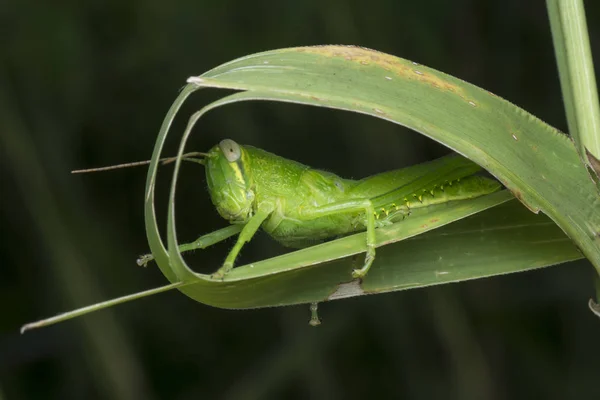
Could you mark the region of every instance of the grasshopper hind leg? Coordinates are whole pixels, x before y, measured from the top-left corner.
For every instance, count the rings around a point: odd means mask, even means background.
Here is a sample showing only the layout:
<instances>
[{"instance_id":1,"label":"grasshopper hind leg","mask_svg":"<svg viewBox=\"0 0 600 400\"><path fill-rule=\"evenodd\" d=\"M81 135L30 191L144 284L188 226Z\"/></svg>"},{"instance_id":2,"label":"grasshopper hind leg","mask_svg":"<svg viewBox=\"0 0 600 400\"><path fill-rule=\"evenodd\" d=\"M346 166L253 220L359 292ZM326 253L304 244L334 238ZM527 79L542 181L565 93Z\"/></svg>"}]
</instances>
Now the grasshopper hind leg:
<instances>
[{"instance_id":1,"label":"grasshopper hind leg","mask_svg":"<svg viewBox=\"0 0 600 400\"><path fill-rule=\"evenodd\" d=\"M368 246L364 264L362 268L358 269L354 269L352 273L352 277L355 279L361 279L366 276L375 258L375 248L368 245L366 246Z\"/></svg>"},{"instance_id":2,"label":"grasshopper hind leg","mask_svg":"<svg viewBox=\"0 0 600 400\"><path fill-rule=\"evenodd\" d=\"M374 261L376 252L375 249L375 213L372 205L370 201L366 201L369 203L365 205L366 216L367 240L367 250L363 267L359 269L354 269L351 276L355 279L361 279L365 277Z\"/></svg>"},{"instance_id":3,"label":"grasshopper hind leg","mask_svg":"<svg viewBox=\"0 0 600 400\"><path fill-rule=\"evenodd\" d=\"M365 212L366 220L367 247L365 261L362 268L353 270L352 277L356 279L360 278L364 278L367 274L375 258L375 230L376 226L375 221L375 213L373 203L368 199L353 199L353 200L338 202L310 209L303 209L304 216L308 218L315 218L338 214L346 213Z\"/></svg>"},{"instance_id":4,"label":"grasshopper hind leg","mask_svg":"<svg viewBox=\"0 0 600 400\"><path fill-rule=\"evenodd\" d=\"M377 214L374 210L372 203L369 200L369 206L365 207L366 213L367 248L365 259L365 262L362 268L353 270L352 275L353 278L364 278L368 272L375 258L375 229L378 225L382 226L389 225L393 223L404 219L409 216L411 212L408 203L404 206L394 206L392 210L384 211L385 215L383 218L376 221L376 215L378 218L380 214Z\"/></svg>"}]
</instances>

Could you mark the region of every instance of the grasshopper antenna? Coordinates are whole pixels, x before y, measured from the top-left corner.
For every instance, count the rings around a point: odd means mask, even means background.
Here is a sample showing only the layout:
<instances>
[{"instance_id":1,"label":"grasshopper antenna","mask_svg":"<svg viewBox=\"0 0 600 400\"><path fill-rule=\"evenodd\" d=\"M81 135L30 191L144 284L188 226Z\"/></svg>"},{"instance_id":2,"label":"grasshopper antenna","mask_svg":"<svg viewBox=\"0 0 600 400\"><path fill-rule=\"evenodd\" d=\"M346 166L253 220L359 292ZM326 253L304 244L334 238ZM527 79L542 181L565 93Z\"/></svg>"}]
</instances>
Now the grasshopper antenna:
<instances>
[{"instance_id":1,"label":"grasshopper antenna","mask_svg":"<svg viewBox=\"0 0 600 400\"><path fill-rule=\"evenodd\" d=\"M99 172L119 169L138 166L147 165L151 163L150 159L145 161L140 161L121 164L103 167L94 168L86 169L72 170L71 173L76 174L94 172ZM209 155L207 153L197 152L191 152L183 155L182 159L187 161L194 162L204 165L204 159L196 157L206 157ZM163 158L159 160L162 166L176 161L177 157L169 157L167 158Z\"/></svg>"}]
</instances>

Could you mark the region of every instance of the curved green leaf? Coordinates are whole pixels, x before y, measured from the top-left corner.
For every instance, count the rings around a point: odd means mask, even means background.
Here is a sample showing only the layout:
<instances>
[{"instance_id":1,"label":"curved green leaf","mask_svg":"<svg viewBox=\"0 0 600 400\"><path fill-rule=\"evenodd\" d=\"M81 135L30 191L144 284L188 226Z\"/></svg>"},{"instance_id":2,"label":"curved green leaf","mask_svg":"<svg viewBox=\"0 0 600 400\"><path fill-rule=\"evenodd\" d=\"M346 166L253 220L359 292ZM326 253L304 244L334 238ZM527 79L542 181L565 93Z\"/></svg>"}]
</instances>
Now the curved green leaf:
<instances>
[{"instance_id":1,"label":"curved green leaf","mask_svg":"<svg viewBox=\"0 0 600 400\"><path fill-rule=\"evenodd\" d=\"M222 283L188 269L178 250L175 229L175 192L180 159L175 167L168 218L168 253L159 235L153 203L157 164L168 129L179 107L191 92L204 86L242 90L210 105L193 116L184 135L179 153L183 155L185 143L195 121L212 108L233 102L249 100L275 100L335 108L368 114L410 127L448 146L478 163L496 176L531 210L545 212L574 240L596 267L600 267L600 241L597 233L600 229L600 201L571 142L567 137L521 109L486 91L447 75L405 60L363 48L336 46L323 46L272 51L238 59L191 79L168 113L156 144L147 180L146 223L150 247L162 271L171 282L185 282L180 290L198 301L222 307L243 308L317 301L354 295L422 286L524 270L579 258L577 250L547 218L524 212L514 201L425 235L379 249L374 267L362 284L351 282L352 261L347 258L315 266L320 263L365 251L364 234L358 234L234 270ZM378 229L378 245L405 239L507 201L506 193L501 192L463 203L449 205L444 209L431 209L429 214L414 216L389 228ZM478 241L473 241L474 226ZM509 220L515 214L520 220ZM520 236L519 246L513 241ZM334 295L341 290L345 295Z\"/></svg>"},{"instance_id":2,"label":"curved green leaf","mask_svg":"<svg viewBox=\"0 0 600 400\"><path fill-rule=\"evenodd\" d=\"M580 161L572 141L563 134L525 111L489 92L453 77L427 67L396 57L368 49L344 46L321 46L277 50L248 56L225 64L195 78L190 78L190 82L200 87L227 88L261 93L256 99L287 101L365 113L409 127L447 146L473 160L492 173L528 207L535 212L541 210L553 219L575 242L600 272L600 198Z\"/></svg>"}]
</instances>

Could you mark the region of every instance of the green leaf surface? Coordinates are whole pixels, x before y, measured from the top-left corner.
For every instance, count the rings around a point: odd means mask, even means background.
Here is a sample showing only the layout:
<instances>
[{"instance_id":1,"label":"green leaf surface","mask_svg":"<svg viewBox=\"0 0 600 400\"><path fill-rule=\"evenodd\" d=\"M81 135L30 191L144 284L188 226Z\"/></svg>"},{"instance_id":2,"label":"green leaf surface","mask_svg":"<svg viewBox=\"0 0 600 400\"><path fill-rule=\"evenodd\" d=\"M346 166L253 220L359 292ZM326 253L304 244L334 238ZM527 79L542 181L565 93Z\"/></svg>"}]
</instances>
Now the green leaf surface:
<instances>
[{"instance_id":1,"label":"green leaf surface","mask_svg":"<svg viewBox=\"0 0 600 400\"><path fill-rule=\"evenodd\" d=\"M365 251L365 240L360 234L234 270L223 282L213 281L207 276L194 273L185 263L178 252L175 224L175 193L180 159L175 168L168 219L168 253L159 235L153 205L157 164L169 127L180 106L190 93L204 87L235 89L243 92L228 96L206 107L192 117L189 127L209 109L234 102L252 100L274 100L334 108L363 113L404 125L435 139L476 162L496 176L516 197L534 211L542 210L564 230L596 267L600 269L600 201L571 141L564 135L523 110L488 92L460 80L412 62L367 49L341 45L277 50L245 57L223 65L190 80L168 113L155 147L147 181L146 224L150 247L160 268L171 282L185 282L182 292L199 301L221 307L242 308L315 301L345 296L333 294L345 287L350 295L397 290L525 270L579 258L581 253L547 217L526 212L514 201L438 230L379 249L374 267L362 284L351 281L352 260L347 258L324 264L315 264ZM501 192L458 205L430 211L436 215L413 216L394 226L393 240L401 240L430 230L421 222L438 218L440 226L505 201ZM189 128L182 139L180 156L183 152ZM385 242L383 229L378 229L380 244ZM348 246L347 255L339 250Z\"/></svg>"}]
</instances>

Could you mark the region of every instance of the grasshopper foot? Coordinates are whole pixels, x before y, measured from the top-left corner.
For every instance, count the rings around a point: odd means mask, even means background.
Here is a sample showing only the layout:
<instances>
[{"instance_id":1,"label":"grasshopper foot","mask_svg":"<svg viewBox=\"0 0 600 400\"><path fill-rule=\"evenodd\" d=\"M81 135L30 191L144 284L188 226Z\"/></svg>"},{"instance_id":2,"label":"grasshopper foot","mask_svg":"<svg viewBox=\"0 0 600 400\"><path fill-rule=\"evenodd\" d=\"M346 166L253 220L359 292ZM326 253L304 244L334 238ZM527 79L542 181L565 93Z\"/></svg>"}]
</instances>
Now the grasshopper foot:
<instances>
[{"instance_id":1,"label":"grasshopper foot","mask_svg":"<svg viewBox=\"0 0 600 400\"><path fill-rule=\"evenodd\" d=\"M352 273L352 277L355 279L360 278L364 278L367 274L375 258L375 251L374 247L369 247L365 259L365 263L363 267L359 269L354 269Z\"/></svg>"},{"instance_id":2,"label":"grasshopper foot","mask_svg":"<svg viewBox=\"0 0 600 400\"><path fill-rule=\"evenodd\" d=\"M310 308L311 314L311 318L309 322L309 325L313 327L318 327L321 323L321 321L318 315L318 303L314 302L315 303L311 303Z\"/></svg>"},{"instance_id":3,"label":"grasshopper foot","mask_svg":"<svg viewBox=\"0 0 600 400\"><path fill-rule=\"evenodd\" d=\"M352 278L357 279L362 278L366 275L366 271L364 271L364 268L360 268L362 269L354 269L352 272Z\"/></svg>"},{"instance_id":4,"label":"grasshopper foot","mask_svg":"<svg viewBox=\"0 0 600 400\"><path fill-rule=\"evenodd\" d=\"M150 261L154 260L154 258L152 254L144 254L146 255L141 255L136 261L136 263L139 265L137 266L147 267L147 265Z\"/></svg>"},{"instance_id":5,"label":"grasshopper foot","mask_svg":"<svg viewBox=\"0 0 600 400\"><path fill-rule=\"evenodd\" d=\"M230 272L233 267L233 265L228 263L225 263L221 268L211 275L211 278L216 280L220 280L222 281L226 275Z\"/></svg>"}]
</instances>

